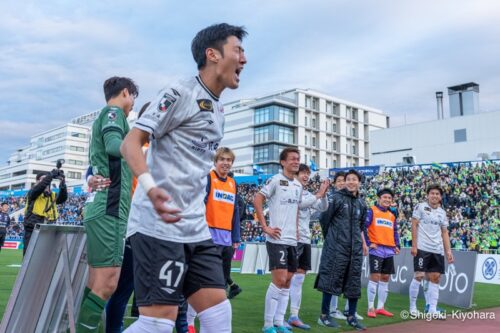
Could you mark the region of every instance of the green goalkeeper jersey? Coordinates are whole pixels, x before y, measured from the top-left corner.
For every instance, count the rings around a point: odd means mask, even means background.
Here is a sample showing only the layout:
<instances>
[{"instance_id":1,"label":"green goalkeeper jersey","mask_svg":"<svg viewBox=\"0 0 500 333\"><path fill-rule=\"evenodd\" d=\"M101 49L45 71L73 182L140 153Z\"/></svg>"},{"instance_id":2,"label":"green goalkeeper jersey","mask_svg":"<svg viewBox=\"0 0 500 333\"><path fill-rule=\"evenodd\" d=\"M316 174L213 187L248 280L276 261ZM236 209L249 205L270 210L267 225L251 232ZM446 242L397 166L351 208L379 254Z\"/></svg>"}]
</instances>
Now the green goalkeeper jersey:
<instances>
[{"instance_id":1,"label":"green goalkeeper jersey","mask_svg":"<svg viewBox=\"0 0 500 333\"><path fill-rule=\"evenodd\" d=\"M111 136L119 136L123 140L129 129L125 114L121 108L114 106L107 106L101 110L98 117L93 124L89 149L89 161L94 175L100 175L111 180L111 184L107 189L90 194L84 209L84 219L86 220L100 217L106 215L112 216L127 221L130 208L131 194L131 183L132 181L131 172L125 160L120 157L111 155L106 150L106 144Z\"/></svg>"}]
</instances>

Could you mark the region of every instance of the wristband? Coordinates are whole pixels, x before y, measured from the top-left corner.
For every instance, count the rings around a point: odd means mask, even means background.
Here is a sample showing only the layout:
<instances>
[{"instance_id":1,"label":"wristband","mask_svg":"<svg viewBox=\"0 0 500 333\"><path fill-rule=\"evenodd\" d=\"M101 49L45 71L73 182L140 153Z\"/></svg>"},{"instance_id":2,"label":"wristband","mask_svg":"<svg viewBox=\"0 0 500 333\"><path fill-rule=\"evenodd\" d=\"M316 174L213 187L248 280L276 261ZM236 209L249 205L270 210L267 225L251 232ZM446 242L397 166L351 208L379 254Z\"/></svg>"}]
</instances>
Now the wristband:
<instances>
[{"instance_id":1,"label":"wristband","mask_svg":"<svg viewBox=\"0 0 500 333\"><path fill-rule=\"evenodd\" d=\"M149 172L145 172L138 177L138 182L140 183L144 190L146 194L153 188L157 186L152 176Z\"/></svg>"}]
</instances>

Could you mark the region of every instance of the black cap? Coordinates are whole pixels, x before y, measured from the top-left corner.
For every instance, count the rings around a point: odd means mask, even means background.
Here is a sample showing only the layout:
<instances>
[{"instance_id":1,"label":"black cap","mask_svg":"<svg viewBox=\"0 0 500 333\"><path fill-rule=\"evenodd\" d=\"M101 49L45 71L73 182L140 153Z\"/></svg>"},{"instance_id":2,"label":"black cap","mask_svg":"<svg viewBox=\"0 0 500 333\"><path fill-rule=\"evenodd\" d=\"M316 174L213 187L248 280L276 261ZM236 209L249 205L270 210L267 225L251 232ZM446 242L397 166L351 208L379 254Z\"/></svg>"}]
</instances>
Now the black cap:
<instances>
[{"instance_id":1,"label":"black cap","mask_svg":"<svg viewBox=\"0 0 500 333\"><path fill-rule=\"evenodd\" d=\"M392 189L388 188L384 188L380 189L377 193L377 196L380 197L385 194L390 194L393 198L394 196L394 191Z\"/></svg>"}]
</instances>

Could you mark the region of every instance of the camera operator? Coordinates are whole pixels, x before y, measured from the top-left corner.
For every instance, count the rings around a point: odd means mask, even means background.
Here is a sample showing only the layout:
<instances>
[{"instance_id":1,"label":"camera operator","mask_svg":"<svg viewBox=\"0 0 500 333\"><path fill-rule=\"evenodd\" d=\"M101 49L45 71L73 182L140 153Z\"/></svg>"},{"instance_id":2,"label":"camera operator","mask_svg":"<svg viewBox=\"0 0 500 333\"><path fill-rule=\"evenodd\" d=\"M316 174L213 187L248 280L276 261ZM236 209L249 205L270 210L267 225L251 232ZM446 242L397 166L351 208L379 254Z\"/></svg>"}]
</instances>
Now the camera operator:
<instances>
[{"instance_id":1,"label":"camera operator","mask_svg":"<svg viewBox=\"0 0 500 333\"><path fill-rule=\"evenodd\" d=\"M27 198L25 214L24 227L25 231L23 239L24 242L23 255L24 256L28 247L31 236L36 224L41 224L45 222L54 223L58 217L58 213L56 205L64 203L67 199L68 195L63 171L59 169L54 169L50 172L37 174L36 179L36 183L28 193ZM51 191L51 182L55 179L59 179L60 181L59 191L58 195Z\"/></svg>"}]
</instances>

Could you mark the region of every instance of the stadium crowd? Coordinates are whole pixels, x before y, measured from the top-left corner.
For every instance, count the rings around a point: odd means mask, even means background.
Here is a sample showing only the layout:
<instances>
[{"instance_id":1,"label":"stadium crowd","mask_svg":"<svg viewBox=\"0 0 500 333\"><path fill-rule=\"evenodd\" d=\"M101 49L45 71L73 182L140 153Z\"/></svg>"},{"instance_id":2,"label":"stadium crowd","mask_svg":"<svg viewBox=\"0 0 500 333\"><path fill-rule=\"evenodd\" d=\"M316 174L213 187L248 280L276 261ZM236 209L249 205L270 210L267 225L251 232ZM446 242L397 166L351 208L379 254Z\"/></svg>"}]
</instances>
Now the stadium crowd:
<instances>
[{"instance_id":1,"label":"stadium crowd","mask_svg":"<svg viewBox=\"0 0 500 333\"><path fill-rule=\"evenodd\" d=\"M424 169L418 167L390 169L374 177L366 177L362 187L362 191L368 205L372 205L375 201L377 188L388 187L395 189L395 201L399 215L398 221L401 244L404 248L411 246L411 223L410 219L415 205L425 197L425 187L432 182L439 182L444 189L443 204L448 216L450 224L450 239L453 249L460 250L474 250L482 252L486 250L497 250L500 233L500 211L499 207L500 195L500 163L483 163L475 166L464 164L453 167L439 167ZM241 223L242 230L241 234L243 242L264 242L265 238L259 224L256 219L253 203L254 196L259 190L262 185L252 184L239 184L238 192L246 204L246 208ZM59 206L59 212L58 223L77 225L82 223L82 216L83 206L86 199L86 195L70 195L66 203ZM19 214L17 221L13 220L7 232L10 239L21 239L23 231L23 215ZM323 241L317 215L312 218L311 226L312 236L312 243L321 246ZM14 212L25 207L25 199L21 197L6 197L2 199L10 204L9 211ZM315 192L320 186L320 177L312 177L308 187L308 191Z\"/></svg>"},{"instance_id":2,"label":"stadium crowd","mask_svg":"<svg viewBox=\"0 0 500 333\"><path fill-rule=\"evenodd\" d=\"M450 223L450 238L453 249L458 250L472 250L481 251L498 249L498 241L500 234L500 211L499 207L500 191L498 185L500 181L500 163L483 163L475 166L464 164L453 167L446 167L438 166L428 169L416 168L403 168L388 170L374 177L367 177L364 181L362 188L367 204L371 205L375 202L377 189L384 187L394 188L396 194L395 199L399 215L398 222L401 242L403 247L410 247L412 243L411 230L411 216L415 205L424 199L426 186L434 182L440 183L444 190L443 201ZM265 241L260 228L254 220L252 203L254 194L258 191L257 185L239 185L239 190L244 196L247 205L246 216L251 220L244 223L242 236L244 241L254 241L261 242ZM313 244L321 245L323 240L318 222L311 222ZM310 182L308 190L312 192L316 191L320 183L319 177L315 177Z\"/></svg>"}]
</instances>

